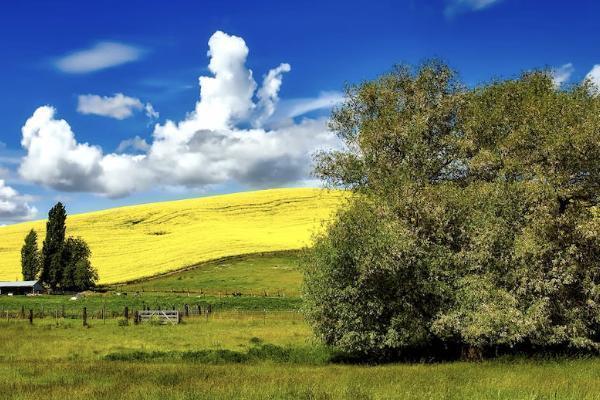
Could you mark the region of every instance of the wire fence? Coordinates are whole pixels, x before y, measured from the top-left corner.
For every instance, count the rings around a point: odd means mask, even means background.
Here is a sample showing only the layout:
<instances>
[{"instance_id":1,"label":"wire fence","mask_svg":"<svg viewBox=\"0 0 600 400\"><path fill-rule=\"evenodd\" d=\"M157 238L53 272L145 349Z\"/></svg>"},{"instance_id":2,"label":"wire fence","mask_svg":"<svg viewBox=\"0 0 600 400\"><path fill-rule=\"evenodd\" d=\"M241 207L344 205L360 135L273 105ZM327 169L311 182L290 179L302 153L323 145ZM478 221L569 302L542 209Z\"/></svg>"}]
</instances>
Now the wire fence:
<instances>
[{"instance_id":1,"label":"wire fence","mask_svg":"<svg viewBox=\"0 0 600 400\"><path fill-rule=\"evenodd\" d=\"M51 319L60 320L82 320L85 326L88 320L104 321L111 320L134 321L136 315L141 311L159 310L168 311L177 311L182 319L200 319L229 320L233 319L246 320L290 320L299 321L304 320L303 314L298 309L282 310L275 310L219 309L210 304L204 305L193 305L185 304L180 307L163 308L146 306L142 308L125 306L122 310L108 309L104 307L99 308L77 307L68 307L64 306L54 307L29 308L23 307L19 309L0 309L0 319L6 322L17 321L28 321L32 323L36 320L46 320Z\"/></svg>"}]
</instances>

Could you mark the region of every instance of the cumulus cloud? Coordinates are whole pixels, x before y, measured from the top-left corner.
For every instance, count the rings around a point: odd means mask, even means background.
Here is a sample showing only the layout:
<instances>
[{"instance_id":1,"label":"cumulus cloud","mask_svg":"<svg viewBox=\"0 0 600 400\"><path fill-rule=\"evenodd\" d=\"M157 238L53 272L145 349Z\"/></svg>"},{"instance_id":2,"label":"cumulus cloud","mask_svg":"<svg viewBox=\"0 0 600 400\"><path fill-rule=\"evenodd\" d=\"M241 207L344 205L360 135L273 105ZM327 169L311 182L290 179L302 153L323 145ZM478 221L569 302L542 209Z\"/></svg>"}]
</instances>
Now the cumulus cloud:
<instances>
[{"instance_id":1,"label":"cumulus cloud","mask_svg":"<svg viewBox=\"0 0 600 400\"><path fill-rule=\"evenodd\" d=\"M600 64L597 64L593 66L593 68L586 75L585 79L591 83L593 88L599 93L600 93Z\"/></svg>"},{"instance_id":2,"label":"cumulus cloud","mask_svg":"<svg viewBox=\"0 0 600 400\"><path fill-rule=\"evenodd\" d=\"M120 153L124 152L129 149L140 152L146 152L150 149L150 145L146 141L146 140L138 136L133 137L135 138L128 139L121 141L116 151Z\"/></svg>"},{"instance_id":3,"label":"cumulus cloud","mask_svg":"<svg viewBox=\"0 0 600 400\"><path fill-rule=\"evenodd\" d=\"M270 70L264 78L262 86L257 93L258 101L258 105L262 113L254 120L254 125L260 127L268 118L272 116L274 112L279 99L278 94L282 84L283 73L291 71L291 66L286 63L282 63L276 68Z\"/></svg>"},{"instance_id":4,"label":"cumulus cloud","mask_svg":"<svg viewBox=\"0 0 600 400\"><path fill-rule=\"evenodd\" d=\"M122 142L118 150L136 149L144 154L118 153L105 154L100 147L78 142L69 124L56 116L56 110L48 105L38 108L22 128L22 145L28 153L21 162L20 173L27 180L65 191L86 191L113 197L123 196L155 186L175 186L196 187L232 181L251 186L263 187L294 183L307 178L311 163L311 156L317 149L338 147L340 143L336 137L328 131L325 119L307 119L276 129L265 129L261 123L275 111L283 73L290 70L290 66L284 63L268 72L259 90L252 72L245 64L249 51L243 39L218 31L209 40L209 70L212 75L199 77L200 99L184 120L177 122L169 120L155 126L150 144L139 138Z\"/></svg>"},{"instance_id":5,"label":"cumulus cloud","mask_svg":"<svg viewBox=\"0 0 600 400\"><path fill-rule=\"evenodd\" d=\"M112 96L103 96L88 94L78 96L78 103L77 112L84 114L90 114L114 118L120 120L130 117L137 111L144 110L148 117L153 119L158 118L158 114L150 103L143 104L140 99L126 96L120 92Z\"/></svg>"},{"instance_id":6,"label":"cumulus cloud","mask_svg":"<svg viewBox=\"0 0 600 400\"><path fill-rule=\"evenodd\" d=\"M92 72L108 68L135 61L143 56L144 51L137 47L116 42L99 42L91 48L75 51L60 58L55 61L55 66L62 72L79 74Z\"/></svg>"},{"instance_id":7,"label":"cumulus cloud","mask_svg":"<svg viewBox=\"0 0 600 400\"><path fill-rule=\"evenodd\" d=\"M55 109L49 106L38 107L22 128L22 137L21 144L27 151L27 155L22 159L19 171L24 178L33 182L43 184L59 190L69 190L73 188L83 191L92 191L96 189L94 180L101 172L100 164L103 158L102 151L99 147L77 142L69 124L64 120L55 119Z\"/></svg>"},{"instance_id":8,"label":"cumulus cloud","mask_svg":"<svg viewBox=\"0 0 600 400\"><path fill-rule=\"evenodd\" d=\"M493 5L501 2L503 0L448 0L447 5L444 11L446 15L450 17L455 15L461 13L472 11L479 11L487 8Z\"/></svg>"},{"instance_id":9,"label":"cumulus cloud","mask_svg":"<svg viewBox=\"0 0 600 400\"><path fill-rule=\"evenodd\" d=\"M566 82L568 82L571 76L574 71L574 67L572 63L568 63L552 70L551 73L552 79L555 87L558 88L562 86Z\"/></svg>"},{"instance_id":10,"label":"cumulus cloud","mask_svg":"<svg viewBox=\"0 0 600 400\"><path fill-rule=\"evenodd\" d=\"M6 184L4 180L0 178L0 220L5 221L20 221L33 219L37 214L37 209L28 204L28 198L19 194L16 190Z\"/></svg>"}]
</instances>

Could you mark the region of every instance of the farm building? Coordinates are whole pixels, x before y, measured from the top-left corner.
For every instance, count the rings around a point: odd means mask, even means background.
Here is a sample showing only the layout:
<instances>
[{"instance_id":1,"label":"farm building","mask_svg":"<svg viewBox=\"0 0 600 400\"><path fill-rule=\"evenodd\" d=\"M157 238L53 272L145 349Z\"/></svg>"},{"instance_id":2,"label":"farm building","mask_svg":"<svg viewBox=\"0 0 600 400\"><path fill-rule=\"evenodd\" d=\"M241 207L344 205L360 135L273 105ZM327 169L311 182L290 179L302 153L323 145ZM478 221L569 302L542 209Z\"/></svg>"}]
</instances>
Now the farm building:
<instances>
[{"instance_id":1,"label":"farm building","mask_svg":"<svg viewBox=\"0 0 600 400\"><path fill-rule=\"evenodd\" d=\"M15 281L11 282L3 281L5 282L0 281L0 295L5 294L21 295L26 294L35 294L40 293L43 289L42 285L36 280L32 281Z\"/></svg>"}]
</instances>

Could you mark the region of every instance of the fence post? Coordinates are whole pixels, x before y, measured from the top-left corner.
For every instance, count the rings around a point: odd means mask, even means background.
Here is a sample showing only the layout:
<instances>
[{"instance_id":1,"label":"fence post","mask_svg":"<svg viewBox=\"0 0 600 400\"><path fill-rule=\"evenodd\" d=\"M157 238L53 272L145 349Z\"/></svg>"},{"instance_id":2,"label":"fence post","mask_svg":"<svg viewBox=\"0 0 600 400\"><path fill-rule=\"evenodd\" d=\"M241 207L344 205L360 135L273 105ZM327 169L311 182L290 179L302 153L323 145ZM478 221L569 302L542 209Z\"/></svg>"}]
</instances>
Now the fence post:
<instances>
[{"instance_id":1,"label":"fence post","mask_svg":"<svg viewBox=\"0 0 600 400\"><path fill-rule=\"evenodd\" d=\"M134 313L134 323L136 326L139 322L140 317L139 314L138 310L135 310Z\"/></svg>"},{"instance_id":2,"label":"fence post","mask_svg":"<svg viewBox=\"0 0 600 400\"><path fill-rule=\"evenodd\" d=\"M88 326L87 321L87 308L85 307L83 307L83 326L86 327Z\"/></svg>"},{"instance_id":3,"label":"fence post","mask_svg":"<svg viewBox=\"0 0 600 400\"><path fill-rule=\"evenodd\" d=\"M125 306L124 311L124 316L125 320L127 320L128 322L129 316L129 311L128 306Z\"/></svg>"},{"instance_id":4,"label":"fence post","mask_svg":"<svg viewBox=\"0 0 600 400\"><path fill-rule=\"evenodd\" d=\"M25 318L25 313L24 306L21 306L21 311L20 318L23 319Z\"/></svg>"},{"instance_id":5,"label":"fence post","mask_svg":"<svg viewBox=\"0 0 600 400\"><path fill-rule=\"evenodd\" d=\"M29 323L32 324L33 324L33 310L31 309L29 309Z\"/></svg>"},{"instance_id":6,"label":"fence post","mask_svg":"<svg viewBox=\"0 0 600 400\"><path fill-rule=\"evenodd\" d=\"M185 317L189 317L189 306L190 305L186 304L184 306L185 313Z\"/></svg>"}]
</instances>

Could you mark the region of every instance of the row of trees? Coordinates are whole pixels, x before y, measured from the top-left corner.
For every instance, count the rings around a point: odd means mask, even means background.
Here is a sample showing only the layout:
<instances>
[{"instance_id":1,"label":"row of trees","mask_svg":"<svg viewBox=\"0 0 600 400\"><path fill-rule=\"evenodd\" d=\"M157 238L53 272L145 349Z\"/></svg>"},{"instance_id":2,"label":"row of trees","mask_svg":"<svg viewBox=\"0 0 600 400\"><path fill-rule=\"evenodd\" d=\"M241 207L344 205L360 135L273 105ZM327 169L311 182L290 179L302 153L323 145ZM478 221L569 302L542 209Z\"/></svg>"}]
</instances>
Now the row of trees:
<instances>
[{"instance_id":1,"label":"row of trees","mask_svg":"<svg viewBox=\"0 0 600 400\"><path fill-rule=\"evenodd\" d=\"M600 111L600 97L590 81L559 91L546 71L527 73L517 79L496 81L473 88L464 87L450 68L439 62L428 62L416 70L402 66L376 80L348 88L346 102L333 113L330 126L346 144L346 149L318 155L316 173L332 186L349 188L356 193L308 253L304 287L308 317L323 341L350 352L382 358L432 350L480 355L490 352L555 348L600 351Z\"/></svg>"},{"instance_id":2,"label":"row of trees","mask_svg":"<svg viewBox=\"0 0 600 400\"><path fill-rule=\"evenodd\" d=\"M98 276L90 261L91 253L88 244L80 237L66 237L66 221L67 215L64 206L59 202L50 210L46 228L46 234L41 253L38 249L37 234L33 228L26 237L21 252L21 259L23 278L27 280L40 279L42 283L54 290L76 291L89 289L95 286Z\"/></svg>"}]
</instances>

